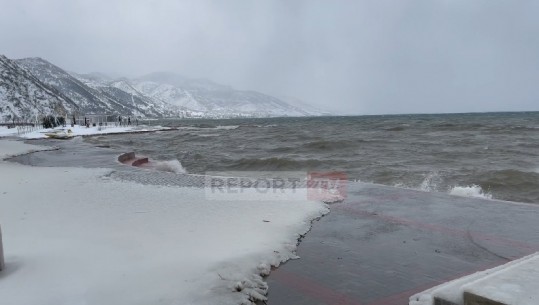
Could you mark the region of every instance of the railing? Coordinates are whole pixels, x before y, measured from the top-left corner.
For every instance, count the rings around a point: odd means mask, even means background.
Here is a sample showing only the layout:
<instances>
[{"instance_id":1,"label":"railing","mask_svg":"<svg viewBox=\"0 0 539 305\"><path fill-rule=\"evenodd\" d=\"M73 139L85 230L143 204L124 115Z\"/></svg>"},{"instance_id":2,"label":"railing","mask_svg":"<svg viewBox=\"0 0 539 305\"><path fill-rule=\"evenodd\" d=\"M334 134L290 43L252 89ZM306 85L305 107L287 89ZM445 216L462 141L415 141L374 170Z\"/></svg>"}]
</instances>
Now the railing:
<instances>
[{"instance_id":1,"label":"railing","mask_svg":"<svg viewBox=\"0 0 539 305\"><path fill-rule=\"evenodd\" d=\"M42 127L40 124L36 123L35 124L27 125L17 126L17 133L19 136L24 134L32 132L38 130L42 129Z\"/></svg>"}]
</instances>

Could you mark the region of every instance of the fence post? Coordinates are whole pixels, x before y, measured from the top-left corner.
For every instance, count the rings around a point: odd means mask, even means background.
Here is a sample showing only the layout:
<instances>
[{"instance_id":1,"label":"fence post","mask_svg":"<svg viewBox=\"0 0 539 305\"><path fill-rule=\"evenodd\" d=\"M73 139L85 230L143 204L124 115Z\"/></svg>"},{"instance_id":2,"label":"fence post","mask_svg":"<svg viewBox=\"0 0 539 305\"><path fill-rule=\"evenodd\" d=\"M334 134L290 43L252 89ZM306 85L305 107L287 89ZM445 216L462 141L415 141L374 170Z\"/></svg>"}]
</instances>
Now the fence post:
<instances>
[{"instance_id":1,"label":"fence post","mask_svg":"<svg viewBox=\"0 0 539 305\"><path fill-rule=\"evenodd\" d=\"M0 228L0 271L2 271L3 270L5 265L4 264L3 246L2 243L2 235L1 226Z\"/></svg>"}]
</instances>

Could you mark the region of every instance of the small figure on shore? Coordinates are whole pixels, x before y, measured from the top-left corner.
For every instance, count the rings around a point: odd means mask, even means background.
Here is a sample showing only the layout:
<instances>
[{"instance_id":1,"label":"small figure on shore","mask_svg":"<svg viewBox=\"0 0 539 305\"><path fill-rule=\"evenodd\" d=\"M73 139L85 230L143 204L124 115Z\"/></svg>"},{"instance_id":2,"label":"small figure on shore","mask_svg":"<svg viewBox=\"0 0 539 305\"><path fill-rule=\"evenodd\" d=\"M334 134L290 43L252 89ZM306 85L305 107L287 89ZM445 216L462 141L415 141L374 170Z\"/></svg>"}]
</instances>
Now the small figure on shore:
<instances>
[{"instance_id":1,"label":"small figure on shore","mask_svg":"<svg viewBox=\"0 0 539 305\"><path fill-rule=\"evenodd\" d=\"M118 118L119 126L122 126L122 118L120 115Z\"/></svg>"},{"instance_id":2,"label":"small figure on shore","mask_svg":"<svg viewBox=\"0 0 539 305\"><path fill-rule=\"evenodd\" d=\"M129 116L128 119L127 125L130 126L131 125L131 121Z\"/></svg>"},{"instance_id":3,"label":"small figure on shore","mask_svg":"<svg viewBox=\"0 0 539 305\"><path fill-rule=\"evenodd\" d=\"M86 117L84 117L84 126L88 128L89 128L89 123Z\"/></svg>"}]
</instances>

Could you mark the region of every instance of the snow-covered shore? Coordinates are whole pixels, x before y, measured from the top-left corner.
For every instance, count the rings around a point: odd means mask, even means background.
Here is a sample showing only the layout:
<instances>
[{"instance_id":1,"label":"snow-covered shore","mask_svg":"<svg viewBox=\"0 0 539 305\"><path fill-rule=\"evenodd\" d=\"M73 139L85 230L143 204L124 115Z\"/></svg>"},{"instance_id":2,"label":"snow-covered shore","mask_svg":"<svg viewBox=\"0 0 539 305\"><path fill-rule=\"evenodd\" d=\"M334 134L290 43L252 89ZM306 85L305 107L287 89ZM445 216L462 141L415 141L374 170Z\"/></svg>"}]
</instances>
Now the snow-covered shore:
<instances>
[{"instance_id":1,"label":"snow-covered shore","mask_svg":"<svg viewBox=\"0 0 539 305\"><path fill-rule=\"evenodd\" d=\"M292 257L298 237L310 228L310 222L328 211L323 203L311 201L223 201L206 199L204 189L157 186L118 181L107 178L108 169L56 168L31 167L0 160L0 223L2 227L6 269L0 272L0 302L5 305L82 304L119 305L128 304L249 304L249 299L261 298L267 288L259 275L268 272L269 265L276 265ZM7 140L0 140L0 158L46 148Z\"/></svg>"},{"instance_id":2,"label":"snow-covered shore","mask_svg":"<svg viewBox=\"0 0 539 305\"><path fill-rule=\"evenodd\" d=\"M14 137L19 137L25 139L40 139L47 138L47 133L52 133L62 131L66 132L71 131L70 134L74 136L100 135L122 133L147 132L152 131L169 130L169 127L139 125L141 126L118 126L98 127L100 126L92 127L88 127L77 125L73 127L59 127L47 129L37 129L32 131L19 134L17 128L8 129L7 127L0 126L0 138L9 136Z\"/></svg>"}]
</instances>

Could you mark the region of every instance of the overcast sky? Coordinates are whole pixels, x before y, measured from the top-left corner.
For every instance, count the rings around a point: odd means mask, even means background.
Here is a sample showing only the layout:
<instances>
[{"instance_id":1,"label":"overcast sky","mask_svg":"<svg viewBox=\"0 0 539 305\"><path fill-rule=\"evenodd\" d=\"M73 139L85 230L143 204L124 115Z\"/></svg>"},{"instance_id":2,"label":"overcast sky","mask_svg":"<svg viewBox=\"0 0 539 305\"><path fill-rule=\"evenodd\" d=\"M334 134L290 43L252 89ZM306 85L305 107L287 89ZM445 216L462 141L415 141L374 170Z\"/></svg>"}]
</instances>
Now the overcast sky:
<instances>
[{"instance_id":1,"label":"overcast sky","mask_svg":"<svg viewBox=\"0 0 539 305\"><path fill-rule=\"evenodd\" d=\"M532 110L539 110L539 0L369 0L289 0L285 1L255 0L190 1L168 0L145 1L141 0L0 0L0 53L12 58L40 56L67 70L78 72L98 71L129 76L135 76L157 71L170 71L191 77L203 77L241 89L252 89L271 94L294 96L314 105L347 114L362 114Z\"/></svg>"}]
</instances>

